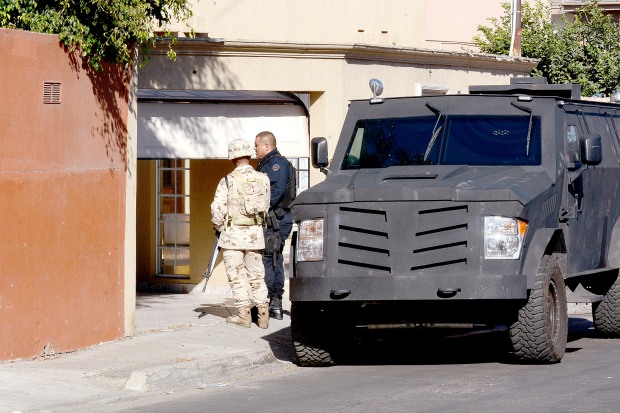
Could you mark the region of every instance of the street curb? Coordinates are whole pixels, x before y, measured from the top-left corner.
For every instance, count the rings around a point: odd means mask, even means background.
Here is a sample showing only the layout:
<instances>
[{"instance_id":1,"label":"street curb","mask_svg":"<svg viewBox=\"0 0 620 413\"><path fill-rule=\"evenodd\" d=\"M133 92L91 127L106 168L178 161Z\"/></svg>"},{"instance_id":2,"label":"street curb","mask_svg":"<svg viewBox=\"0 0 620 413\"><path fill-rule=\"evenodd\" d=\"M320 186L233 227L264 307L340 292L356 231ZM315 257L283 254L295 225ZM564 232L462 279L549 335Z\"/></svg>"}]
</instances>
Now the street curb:
<instances>
[{"instance_id":1,"label":"street curb","mask_svg":"<svg viewBox=\"0 0 620 413\"><path fill-rule=\"evenodd\" d=\"M592 311L592 304L590 303L568 303L568 305L567 312L569 316L574 315L583 315L589 317L591 317Z\"/></svg>"},{"instance_id":2,"label":"street curb","mask_svg":"<svg viewBox=\"0 0 620 413\"><path fill-rule=\"evenodd\" d=\"M269 349L261 351L246 351L213 360L201 361L188 361L142 370L133 370L124 374L118 369L109 370L89 377L90 379L118 388L122 392L103 392L97 400L90 400L72 401L69 405L57 404L51 407L51 411L60 410L68 412L101 411L107 411L109 406L139 397L150 395L173 393L183 390L198 389L227 385L227 381L235 377L240 373L256 371L269 366L285 366L293 363L279 361Z\"/></svg>"},{"instance_id":3,"label":"street curb","mask_svg":"<svg viewBox=\"0 0 620 413\"><path fill-rule=\"evenodd\" d=\"M125 389L147 392L164 392L173 391L183 388L203 388L220 382L232 375L256 369L270 364L281 363L269 349L264 351L244 352L215 360L181 362L170 365L157 367L153 369L132 371L125 384Z\"/></svg>"}]
</instances>

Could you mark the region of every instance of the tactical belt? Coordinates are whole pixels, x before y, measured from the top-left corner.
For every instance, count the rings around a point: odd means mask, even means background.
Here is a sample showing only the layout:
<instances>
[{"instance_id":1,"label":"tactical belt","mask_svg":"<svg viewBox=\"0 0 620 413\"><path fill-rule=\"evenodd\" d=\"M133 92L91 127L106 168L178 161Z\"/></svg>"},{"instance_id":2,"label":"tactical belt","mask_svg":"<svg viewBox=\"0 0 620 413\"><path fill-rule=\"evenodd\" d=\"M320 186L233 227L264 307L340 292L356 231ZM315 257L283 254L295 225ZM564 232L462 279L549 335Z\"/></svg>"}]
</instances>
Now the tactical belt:
<instances>
[{"instance_id":1,"label":"tactical belt","mask_svg":"<svg viewBox=\"0 0 620 413\"><path fill-rule=\"evenodd\" d=\"M263 223L263 217L260 215L251 216L247 216L240 214L236 214L231 216L231 225L243 226L262 225Z\"/></svg>"}]
</instances>

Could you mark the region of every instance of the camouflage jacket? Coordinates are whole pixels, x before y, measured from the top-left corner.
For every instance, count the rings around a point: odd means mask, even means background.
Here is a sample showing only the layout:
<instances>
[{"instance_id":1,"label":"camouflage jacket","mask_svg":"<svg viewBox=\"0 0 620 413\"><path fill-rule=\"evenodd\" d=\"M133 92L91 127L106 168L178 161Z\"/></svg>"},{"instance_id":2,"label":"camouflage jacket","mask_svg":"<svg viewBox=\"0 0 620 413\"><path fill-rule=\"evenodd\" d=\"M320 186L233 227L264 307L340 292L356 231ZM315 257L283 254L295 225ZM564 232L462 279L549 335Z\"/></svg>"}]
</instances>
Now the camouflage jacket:
<instances>
[{"instance_id":1,"label":"camouflage jacket","mask_svg":"<svg viewBox=\"0 0 620 413\"><path fill-rule=\"evenodd\" d=\"M228 179L222 178L219 183L211 206L212 222L215 230L220 232L219 246L226 249L243 250L260 250L264 248L264 243L263 226L259 224L255 225L237 225L233 224L231 217L235 214L239 213L241 200L235 187L235 181L234 176L249 177L258 177L258 181L262 183L263 191L265 191L265 203L261 214L265 213L269 210L270 187L269 178L264 174L256 171L249 165L239 165L232 173L228 175Z\"/></svg>"}]
</instances>

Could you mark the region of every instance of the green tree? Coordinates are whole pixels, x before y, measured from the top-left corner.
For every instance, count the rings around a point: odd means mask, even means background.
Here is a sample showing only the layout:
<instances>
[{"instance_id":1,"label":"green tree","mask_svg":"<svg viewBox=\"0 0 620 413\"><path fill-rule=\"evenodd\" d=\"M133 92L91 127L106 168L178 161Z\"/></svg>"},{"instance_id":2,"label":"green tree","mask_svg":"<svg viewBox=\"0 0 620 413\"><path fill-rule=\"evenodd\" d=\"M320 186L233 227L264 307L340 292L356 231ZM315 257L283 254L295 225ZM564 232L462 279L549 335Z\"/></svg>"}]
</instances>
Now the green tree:
<instances>
[{"instance_id":1,"label":"green tree","mask_svg":"<svg viewBox=\"0 0 620 413\"><path fill-rule=\"evenodd\" d=\"M174 38L167 28L172 21L187 22L193 14L187 0L12 0L0 0L0 27L11 28L44 33L58 34L64 45L71 51L79 50L82 55L95 70L101 69L101 62L132 63L135 47L141 47L143 59L148 58L148 43L164 39L169 41L168 57L175 59L175 54L173 48ZM160 39L153 36L156 29L166 32Z\"/></svg>"},{"instance_id":2,"label":"green tree","mask_svg":"<svg viewBox=\"0 0 620 413\"><path fill-rule=\"evenodd\" d=\"M553 24L550 20L550 11L548 6L537 0L533 3L524 2L522 6L522 57L540 59L539 63L532 72L532 76L545 76L550 83L558 84L575 83L581 84L583 95L603 94L608 96L620 87L620 26L598 6L598 1L587 2L575 11L574 20L564 15L560 24ZM511 33L510 20L510 3L501 3L505 13L499 19L490 17L491 27L481 25L477 28L482 34L475 36L473 40L483 53L498 54L509 54Z\"/></svg>"}]
</instances>

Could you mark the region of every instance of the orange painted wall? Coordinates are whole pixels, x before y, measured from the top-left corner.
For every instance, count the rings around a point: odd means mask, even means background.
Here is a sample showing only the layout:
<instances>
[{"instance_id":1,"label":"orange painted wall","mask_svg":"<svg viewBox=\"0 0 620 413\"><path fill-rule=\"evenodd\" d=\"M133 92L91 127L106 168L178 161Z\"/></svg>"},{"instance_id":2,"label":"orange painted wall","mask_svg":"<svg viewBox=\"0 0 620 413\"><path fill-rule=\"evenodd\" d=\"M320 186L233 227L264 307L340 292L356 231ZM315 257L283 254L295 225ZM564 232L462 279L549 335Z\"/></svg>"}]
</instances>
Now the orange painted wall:
<instances>
[{"instance_id":1,"label":"orange painted wall","mask_svg":"<svg viewBox=\"0 0 620 413\"><path fill-rule=\"evenodd\" d=\"M118 66L107 66L104 73L92 73L77 57L64 51L56 36L0 29L0 236L0 360L34 357L45 352L67 352L123 337L124 245L127 123L128 109L128 76ZM61 104L43 104L44 81L61 82Z\"/></svg>"}]
</instances>

